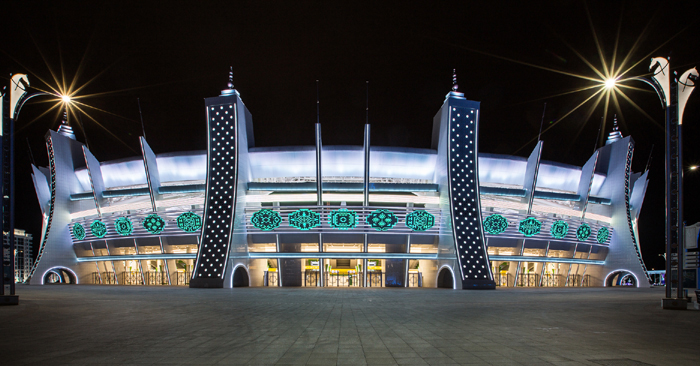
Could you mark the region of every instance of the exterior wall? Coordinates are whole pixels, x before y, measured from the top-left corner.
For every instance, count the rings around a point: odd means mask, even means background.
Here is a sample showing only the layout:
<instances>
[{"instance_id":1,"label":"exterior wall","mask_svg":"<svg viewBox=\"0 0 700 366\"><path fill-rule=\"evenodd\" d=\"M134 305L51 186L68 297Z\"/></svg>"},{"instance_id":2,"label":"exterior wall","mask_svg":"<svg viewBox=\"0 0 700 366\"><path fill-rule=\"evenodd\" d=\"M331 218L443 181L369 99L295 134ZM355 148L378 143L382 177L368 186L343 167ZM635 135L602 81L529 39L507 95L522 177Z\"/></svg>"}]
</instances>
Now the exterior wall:
<instances>
[{"instance_id":1,"label":"exterior wall","mask_svg":"<svg viewBox=\"0 0 700 366\"><path fill-rule=\"evenodd\" d=\"M70 212L85 209L89 206L94 209L94 202L90 201L71 202L70 194L81 192L82 188L75 173L76 168L85 167L85 160L82 149L82 144L50 129L46 136L49 155L50 171L49 184L51 196L44 219L41 242L38 255L28 282L32 284L43 284L44 274L53 267L63 267L75 273L79 282L88 282L91 271L88 266L80 265L72 248L72 242L69 231L70 217Z\"/></svg>"},{"instance_id":2,"label":"exterior wall","mask_svg":"<svg viewBox=\"0 0 700 366\"><path fill-rule=\"evenodd\" d=\"M420 233L437 239L437 254L386 256L381 262L419 260L424 287L435 287L440 270L448 268L456 282L455 288L495 288L481 220L496 206L482 206L483 201L513 203L508 214L509 228L499 239L511 242L497 247L513 249L513 254L492 255L493 265L509 261L507 286L515 286L517 277L529 273L542 273L546 263L559 262L562 276L589 274L595 278L591 285L602 285L606 275L615 270L633 272L642 283L645 276L643 265L637 257L639 243L636 231L636 223L646 189L646 175L631 174L632 138L621 139L598 150L599 162L582 177L580 168L533 159L529 165L524 158L488 155L477 159L479 103L465 100L459 93L450 93L434 118L436 150L370 148L370 178L412 179L437 185L439 197L439 213L433 203L425 203L425 209L434 213L437 219L432 232ZM225 91L221 96L206 99L208 140L206 193L189 192L184 204L158 208L166 222L172 222L182 210L199 212L195 206L205 203L196 265L218 266L215 272L194 272L190 287L231 287L233 271L242 265L248 274L251 286L262 286L267 263L260 253L249 253L249 242L258 232L249 223L255 204L246 202L248 184L259 178L293 179L298 176L280 176L296 169L283 166L297 156L304 168L298 177L316 178L309 159L316 159L307 148L250 148L252 144L252 117L236 91ZM44 272L58 265L75 272L81 283L88 283L93 271L125 271L123 261L78 262L70 233L71 213L96 209L96 203L107 208L118 201L104 198L101 190L110 188L109 182L146 182L146 167L133 161L99 163L83 145L51 130L47 136L51 165L49 170L34 167L34 182L45 219L40 259L31 283L40 283ZM519 197L480 197L480 175L485 174L490 188L502 186L518 192L521 188L528 170L541 172L528 181L533 198L538 192L531 187L559 190L573 197L590 190L595 199L610 199L609 205L597 203L589 205L590 216L611 214L613 233L608 255L594 264L574 249L578 244L588 245L569 236L565 241L571 246L567 257L550 260L523 256L523 242L544 243L550 240L549 225L564 214L572 230L580 224L581 202L573 199L572 207L561 204L563 214L545 211L528 214ZM323 176L344 179L362 177L362 156L358 147L335 147L323 152ZM160 234L148 234L142 227L138 233L123 238L110 233L105 241L133 240L138 242L161 239L166 248L183 234L171 224ZM410 228L401 227L370 240L370 244L387 244L386 253L404 253ZM156 169L164 183L185 175L167 170L161 162L192 164L202 153L158 156ZM323 236L330 243L358 243L357 237L374 236L374 231L362 223L362 231L324 231ZM529 238L518 233L517 223L523 217L534 216L542 223L542 232ZM321 236L316 232L295 232L285 223L278 231L283 253L293 253L286 240L304 235ZM150 197L128 197L141 206L125 213L135 223L151 211ZM171 276L178 268L167 249L160 258L147 258L140 261L145 266L152 260L166 261ZM126 167L134 177L119 180L106 177L99 183L105 170L112 174ZM401 216L413 209L413 203L392 204ZM104 220L109 227L120 212L109 212ZM557 199L537 197L543 208ZM149 193L156 195L159 183L152 181ZM87 225L94 218L86 216L75 220ZM320 206L308 205L320 211L324 220L328 212ZM278 210L285 216L295 206L291 205ZM82 242L86 244L104 242L92 237ZM368 212L365 207L358 211L361 221ZM216 159L218 153L233 154L226 159ZM194 255L189 253L176 258L193 260ZM586 219L594 230L602 224ZM459 133L457 123L471 126ZM155 155L149 149L147 160L156 161ZM222 151L218 143L235 145ZM72 201L71 195L90 198ZM416 196L434 194L433 192L415 192ZM216 126L221 121L230 123L229 127ZM349 159L354 160L346 167L339 166ZM308 258L316 258L318 253L308 252ZM276 157L284 157L283 162L274 161ZM218 172L228 178L216 178ZM350 206L363 205L349 201ZM463 178L468 186L460 186ZM167 201L164 193L160 203ZM228 133L234 137L222 139ZM173 170L185 171L179 166Z\"/></svg>"},{"instance_id":3,"label":"exterior wall","mask_svg":"<svg viewBox=\"0 0 700 366\"><path fill-rule=\"evenodd\" d=\"M649 282L641 256L636 227L636 220L640 210L630 214L632 208L629 204L630 198L633 194L635 183L632 179L631 166L634 147L634 140L629 136L600 148L602 160L596 168L597 172L604 173L607 177L601 188L601 196L610 197L611 201L613 232L608 255L603 266L594 266L587 271L602 285L606 277L616 271L627 271L633 273L637 280L637 286L647 286ZM628 218L633 219L632 224ZM644 190L647 184L643 184ZM643 179L646 180L646 174Z\"/></svg>"}]
</instances>

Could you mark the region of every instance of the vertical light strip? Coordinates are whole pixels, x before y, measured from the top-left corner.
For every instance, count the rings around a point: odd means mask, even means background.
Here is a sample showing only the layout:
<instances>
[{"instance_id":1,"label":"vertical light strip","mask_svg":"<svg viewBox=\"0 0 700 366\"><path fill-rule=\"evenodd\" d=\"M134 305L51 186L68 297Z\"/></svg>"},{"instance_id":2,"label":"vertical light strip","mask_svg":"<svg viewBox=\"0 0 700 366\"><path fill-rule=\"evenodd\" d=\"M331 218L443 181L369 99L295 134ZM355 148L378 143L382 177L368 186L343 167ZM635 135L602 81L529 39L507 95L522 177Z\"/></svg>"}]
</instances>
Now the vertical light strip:
<instances>
[{"instance_id":1,"label":"vertical light strip","mask_svg":"<svg viewBox=\"0 0 700 366\"><path fill-rule=\"evenodd\" d=\"M540 277L539 287L542 287L543 280L546 273L545 271L547 263L548 262L542 262L541 276ZM544 257L546 258L548 255L550 246L550 242L548 239Z\"/></svg>"},{"instance_id":2,"label":"vertical light strip","mask_svg":"<svg viewBox=\"0 0 700 366\"><path fill-rule=\"evenodd\" d=\"M409 269L410 259L408 258L406 259L405 270L405 287L409 287ZM411 243L411 236L409 233L407 236L407 246L406 253L410 255Z\"/></svg>"},{"instance_id":3,"label":"vertical light strip","mask_svg":"<svg viewBox=\"0 0 700 366\"><path fill-rule=\"evenodd\" d=\"M365 123L364 138L364 173L363 196L363 205L368 207L369 203L369 189L370 167L370 125Z\"/></svg>"},{"instance_id":4,"label":"vertical light strip","mask_svg":"<svg viewBox=\"0 0 700 366\"><path fill-rule=\"evenodd\" d=\"M100 285L101 284L103 284L102 278L100 273L99 266L98 262L95 262L95 263ZM95 253L94 248L92 242L89 242L93 257L95 257Z\"/></svg>"},{"instance_id":5,"label":"vertical light strip","mask_svg":"<svg viewBox=\"0 0 700 366\"><path fill-rule=\"evenodd\" d=\"M142 260L138 260L139 268L141 274L142 284L145 285L146 285L145 276L142 263ZM138 245L135 238L134 239L134 243L136 254L137 255L139 255Z\"/></svg>"},{"instance_id":6,"label":"vertical light strip","mask_svg":"<svg viewBox=\"0 0 700 366\"><path fill-rule=\"evenodd\" d=\"M316 155L316 169L317 191L317 205L321 206L323 204L322 195L322 151L321 128L321 124L316 122L315 129Z\"/></svg>"},{"instance_id":7,"label":"vertical light strip","mask_svg":"<svg viewBox=\"0 0 700 366\"><path fill-rule=\"evenodd\" d=\"M171 280L170 272L169 271L168 261L167 259L163 259L166 276L168 283L168 285L172 285ZM161 252L161 254L165 254L165 252L162 237L159 236L159 240Z\"/></svg>"}]
</instances>

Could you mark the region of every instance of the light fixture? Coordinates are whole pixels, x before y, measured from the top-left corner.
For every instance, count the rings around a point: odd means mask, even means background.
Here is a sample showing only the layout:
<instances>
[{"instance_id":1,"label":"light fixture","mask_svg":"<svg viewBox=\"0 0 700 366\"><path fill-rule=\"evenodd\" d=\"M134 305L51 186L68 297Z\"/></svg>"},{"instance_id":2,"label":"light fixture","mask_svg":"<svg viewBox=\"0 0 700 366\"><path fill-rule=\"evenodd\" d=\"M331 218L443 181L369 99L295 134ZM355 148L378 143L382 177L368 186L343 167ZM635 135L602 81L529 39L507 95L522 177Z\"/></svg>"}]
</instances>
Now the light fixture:
<instances>
[{"instance_id":1,"label":"light fixture","mask_svg":"<svg viewBox=\"0 0 700 366\"><path fill-rule=\"evenodd\" d=\"M71 97L67 95L62 95L61 98L64 103L70 103L71 101Z\"/></svg>"},{"instance_id":2,"label":"light fixture","mask_svg":"<svg viewBox=\"0 0 700 366\"><path fill-rule=\"evenodd\" d=\"M605 81L605 86L607 89L611 89L611 88L615 87L616 81L614 78L610 78L606 80Z\"/></svg>"}]
</instances>

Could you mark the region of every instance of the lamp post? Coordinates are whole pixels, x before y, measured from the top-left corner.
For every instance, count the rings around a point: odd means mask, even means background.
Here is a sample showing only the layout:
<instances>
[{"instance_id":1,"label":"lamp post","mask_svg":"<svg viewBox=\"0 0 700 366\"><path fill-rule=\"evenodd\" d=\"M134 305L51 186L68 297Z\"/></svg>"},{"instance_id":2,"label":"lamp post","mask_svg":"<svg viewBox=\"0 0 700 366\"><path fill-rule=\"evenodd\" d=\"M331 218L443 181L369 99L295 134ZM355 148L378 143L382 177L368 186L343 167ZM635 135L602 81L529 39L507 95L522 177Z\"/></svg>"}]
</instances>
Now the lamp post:
<instances>
[{"instance_id":1,"label":"lamp post","mask_svg":"<svg viewBox=\"0 0 700 366\"><path fill-rule=\"evenodd\" d=\"M9 96L5 93L0 94L0 164L2 168L2 175L0 181L0 192L2 196L2 227L3 233L7 232L7 241L3 240L2 249L2 259L0 263L0 304L18 305L18 297L15 293L15 265L14 261L15 253L14 231L15 227L15 195L14 172L15 153L14 142L14 132L15 122L23 105L31 98L42 95L52 95L42 92L28 93L29 81L26 74L13 74L11 78Z\"/></svg>"},{"instance_id":2,"label":"lamp post","mask_svg":"<svg viewBox=\"0 0 700 366\"><path fill-rule=\"evenodd\" d=\"M683 293L683 256L684 252L683 217L683 177L682 132L683 113L688 99L694 88L698 75L697 69L693 68L686 71L678 78L676 71L671 76L669 59L658 57L651 59L650 70L653 74L651 80L640 78L634 78L652 86L659 96L662 106L665 110L665 205L666 221L665 226L666 240L665 297L662 302L664 309L686 309L686 303ZM676 298L672 298L672 270L673 262L671 254L674 248L677 253L677 270L678 274Z\"/></svg>"}]
</instances>

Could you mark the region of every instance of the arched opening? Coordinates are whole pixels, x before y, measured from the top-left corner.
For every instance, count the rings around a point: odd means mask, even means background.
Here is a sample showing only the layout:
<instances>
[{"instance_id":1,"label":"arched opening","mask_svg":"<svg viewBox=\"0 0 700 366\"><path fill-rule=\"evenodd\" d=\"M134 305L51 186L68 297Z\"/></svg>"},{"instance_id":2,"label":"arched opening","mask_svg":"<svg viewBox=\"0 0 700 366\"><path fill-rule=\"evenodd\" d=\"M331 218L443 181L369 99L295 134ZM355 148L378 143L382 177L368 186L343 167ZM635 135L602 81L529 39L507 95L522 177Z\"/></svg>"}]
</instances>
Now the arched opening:
<instances>
[{"instance_id":1,"label":"arched opening","mask_svg":"<svg viewBox=\"0 0 700 366\"><path fill-rule=\"evenodd\" d=\"M622 286L625 287L638 287L638 282L636 277L633 273L626 271L613 271L606 277L605 286L612 287Z\"/></svg>"},{"instance_id":2,"label":"arched opening","mask_svg":"<svg viewBox=\"0 0 700 366\"><path fill-rule=\"evenodd\" d=\"M44 273L43 284L77 284L77 280L76 276L74 272L66 268L59 267L55 267L48 270Z\"/></svg>"},{"instance_id":3,"label":"arched opening","mask_svg":"<svg viewBox=\"0 0 700 366\"><path fill-rule=\"evenodd\" d=\"M249 285L249 277L247 272L243 266L239 266L237 267L236 267L233 274L232 287L248 287Z\"/></svg>"},{"instance_id":4,"label":"arched opening","mask_svg":"<svg viewBox=\"0 0 700 366\"><path fill-rule=\"evenodd\" d=\"M437 279L437 287L440 288L446 288L453 289L454 287L454 282L452 273L448 268L444 267L439 271Z\"/></svg>"}]
</instances>

